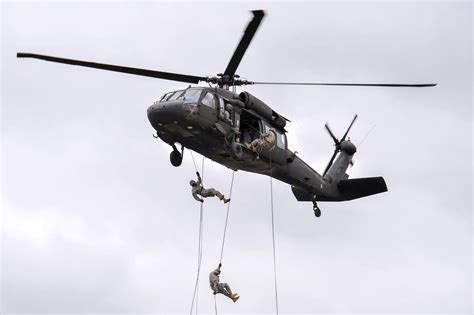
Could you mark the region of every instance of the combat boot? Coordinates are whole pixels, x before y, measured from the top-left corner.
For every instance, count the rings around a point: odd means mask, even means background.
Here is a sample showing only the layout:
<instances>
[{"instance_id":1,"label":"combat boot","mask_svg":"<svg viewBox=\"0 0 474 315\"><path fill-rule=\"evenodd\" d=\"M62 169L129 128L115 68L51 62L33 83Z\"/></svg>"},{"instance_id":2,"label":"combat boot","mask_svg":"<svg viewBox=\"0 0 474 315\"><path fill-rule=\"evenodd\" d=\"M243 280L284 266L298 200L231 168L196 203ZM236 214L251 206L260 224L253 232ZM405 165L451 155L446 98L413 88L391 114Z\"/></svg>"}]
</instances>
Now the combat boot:
<instances>
[{"instance_id":1,"label":"combat boot","mask_svg":"<svg viewBox=\"0 0 474 315\"><path fill-rule=\"evenodd\" d=\"M231 295L231 297L234 303L241 297L236 293L235 293Z\"/></svg>"}]
</instances>

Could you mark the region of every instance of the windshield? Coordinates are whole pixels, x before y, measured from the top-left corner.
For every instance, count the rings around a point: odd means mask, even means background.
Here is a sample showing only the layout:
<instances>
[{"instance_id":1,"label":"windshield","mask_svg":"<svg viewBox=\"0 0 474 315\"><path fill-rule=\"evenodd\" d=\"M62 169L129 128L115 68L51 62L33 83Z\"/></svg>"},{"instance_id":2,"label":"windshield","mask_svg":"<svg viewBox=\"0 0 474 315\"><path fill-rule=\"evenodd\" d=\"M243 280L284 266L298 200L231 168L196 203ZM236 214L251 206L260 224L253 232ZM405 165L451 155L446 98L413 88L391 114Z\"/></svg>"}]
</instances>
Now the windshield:
<instances>
[{"instance_id":1,"label":"windshield","mask_svg":"<svg viewBox=\"0 0 474 315\"><path fill-rule=\"evenodd\" d=\"M168 93L167 93L161 97L160 101L159 99L160 102L165 101L169 98L171 94L172 94L174 93L170 92Z\"/></svg>"},{"instance_id":2,"label":"windshield","mask_svg":"<svg viewBox=\"0 0 474 315\"><path fill-rule=\"evenodd\" d=\"M167 99L165 100L169 101L178 99L183 93L185 91L180 90L182 91L177 91L173 93L175 94L173 94Z\"/></svg>"},{"instance_id":3,"label":"windshield","mask_svg":"<svg viewBox=\"0 0 474 315\"><path fill-rule=\"evenodd\" d=\"M200 89L187 89L184 94L180 95L178 98L178 99L182 99L186 101L187 102L195 102L197 103L201 95L202 90Z\"/></svg>"}]
</instances>

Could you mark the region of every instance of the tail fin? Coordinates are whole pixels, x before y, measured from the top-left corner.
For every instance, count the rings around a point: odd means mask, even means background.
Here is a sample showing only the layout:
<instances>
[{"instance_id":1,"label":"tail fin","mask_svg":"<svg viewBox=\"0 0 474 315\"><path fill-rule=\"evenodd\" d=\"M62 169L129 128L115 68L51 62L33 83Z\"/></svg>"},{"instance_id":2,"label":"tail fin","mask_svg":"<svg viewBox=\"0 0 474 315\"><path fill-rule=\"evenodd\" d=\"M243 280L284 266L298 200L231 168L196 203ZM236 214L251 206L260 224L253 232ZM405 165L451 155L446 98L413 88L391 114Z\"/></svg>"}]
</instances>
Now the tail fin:
<instances>
[{"instance_id":1,"label":"tail fin","mask_svg":"<svg viewBox=\"0 0 474 315\"><path fill-rule=\"evenodd\" d=\"M356 151L356 146L349 141L343 141L340 145L340 151L338 156L334 163L330 164L328 169L324 176L331 181L335 181L344 180L348 178L348 176L345 172L351 163L353 155Z\"/></svg>"},{"instance_id":2,"label":"tail fin","mask_svg":"<svg viewBox=\"0 0 474 315\"><path fill-rule=\"evenodd\" d=\"M344 200L350 200L364 197L384 192L388 190L385 182L383 177L371 177L367 178L360 178L339 180L338 187L343 196Z\"/></svg>"}]
</instances>

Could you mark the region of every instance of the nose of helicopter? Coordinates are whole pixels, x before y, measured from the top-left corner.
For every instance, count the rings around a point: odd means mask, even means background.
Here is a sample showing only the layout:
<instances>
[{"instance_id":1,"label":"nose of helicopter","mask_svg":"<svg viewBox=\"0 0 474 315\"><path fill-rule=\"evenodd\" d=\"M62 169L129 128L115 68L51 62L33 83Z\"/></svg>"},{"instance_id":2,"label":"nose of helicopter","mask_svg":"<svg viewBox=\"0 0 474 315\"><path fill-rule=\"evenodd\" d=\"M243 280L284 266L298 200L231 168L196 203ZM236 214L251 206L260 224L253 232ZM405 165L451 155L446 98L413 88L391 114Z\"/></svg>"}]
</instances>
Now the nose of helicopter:
<instances>
[{"instance_id":1,"label":"nose of helicopter","mask_svg":"<svg viewBox=\"0 0 474 315\"><path fill-rule=\"evenodd\" d=\"M148 119L152 126L156 129L161 126L168 124L177 123L179 117L178 116L181 111L181 104L172 102L160 103L158 102L148 107L147 112Z\"/></svg>"}]
</instances>

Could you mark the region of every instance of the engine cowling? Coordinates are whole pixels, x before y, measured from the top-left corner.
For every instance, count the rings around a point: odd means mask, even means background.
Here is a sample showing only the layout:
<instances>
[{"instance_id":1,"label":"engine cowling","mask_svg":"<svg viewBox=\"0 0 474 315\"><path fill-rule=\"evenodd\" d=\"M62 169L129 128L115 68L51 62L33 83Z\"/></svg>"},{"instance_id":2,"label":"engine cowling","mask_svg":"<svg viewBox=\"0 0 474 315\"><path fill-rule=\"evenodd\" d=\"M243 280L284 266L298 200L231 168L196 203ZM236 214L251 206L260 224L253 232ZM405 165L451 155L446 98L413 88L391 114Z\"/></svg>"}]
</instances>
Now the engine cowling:
<instances>
[{"instance_id":1,"label":"engine cowling","mask_svg":"<svg viewBox=\"0 0 474 315\"><path fill-rule=\"evenodd\" d=\"M264 118L271 122L271 124L278 128L283 129L286 124L286 120L262 101L256 97L247 92L241 92L239 95L239 99L245 104L245 108L249 109L254 111Z\"/></svg>"}]
</instances>

